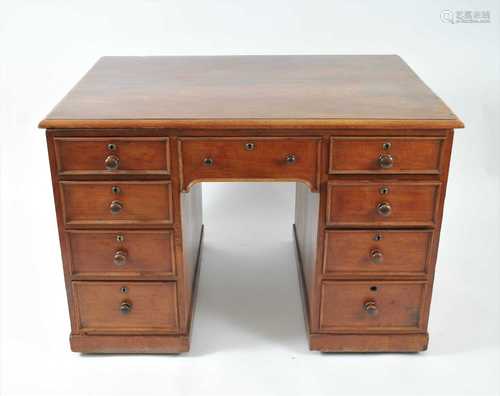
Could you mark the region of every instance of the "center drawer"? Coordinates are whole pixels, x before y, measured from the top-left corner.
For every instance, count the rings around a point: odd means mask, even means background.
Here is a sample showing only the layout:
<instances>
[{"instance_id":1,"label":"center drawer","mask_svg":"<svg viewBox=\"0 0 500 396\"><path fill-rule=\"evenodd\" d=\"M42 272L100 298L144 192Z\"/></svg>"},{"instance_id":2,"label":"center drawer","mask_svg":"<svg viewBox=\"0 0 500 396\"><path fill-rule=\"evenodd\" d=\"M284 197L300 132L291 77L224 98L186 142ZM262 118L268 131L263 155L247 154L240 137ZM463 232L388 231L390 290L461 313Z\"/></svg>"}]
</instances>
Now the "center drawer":
<instances>
[{"instance_id":1,"label":"center drawer","mask_svg":"<svg viewBox=\"0 0 500 396\"><path fill-rule=\"evenodd\" d=\"M63 181L60 185L63 204L63 217L66 226L99 226L103 227L130 226L145 226L152 227L172 224L172 196L171 185L170 181L110 182L85 182Z\"/></svg>"},{"instance_id":2,"label":"center drawer","mask_svg":"<svg viewBox=\"0 0 500 396\"><path fill-rule=\"evenodd\" d=\"M273 137L261 138L250 137L246 138L179 138L179 147L181 166L181 188L186 191L192 183L204 180L277 180L285 181L298 180L306 182L313 190L317 190L319 181L319 162L320 138L308 138L304 137L284 138Z\"/></svg>"},{"instance_id":3,"label":"center drawer","mask_svg":"<svg viewBox=\"0 0 500 396\"><path fill-rule=\"evenodd\" d=\"M86 333L171 333L178 331L178 323L176 289L176 282L73 282L72 286L78 318L79 329Z\"/></svg>"}]
</instances>

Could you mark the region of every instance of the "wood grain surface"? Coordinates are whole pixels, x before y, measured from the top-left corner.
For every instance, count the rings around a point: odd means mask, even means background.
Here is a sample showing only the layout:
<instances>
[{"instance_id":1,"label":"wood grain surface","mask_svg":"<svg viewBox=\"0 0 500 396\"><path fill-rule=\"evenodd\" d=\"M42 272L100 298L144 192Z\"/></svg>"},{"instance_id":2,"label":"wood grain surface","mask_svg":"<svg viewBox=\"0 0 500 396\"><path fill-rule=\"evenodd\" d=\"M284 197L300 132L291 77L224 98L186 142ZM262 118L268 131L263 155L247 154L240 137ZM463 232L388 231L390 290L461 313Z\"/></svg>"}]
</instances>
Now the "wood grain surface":
<instances>
[{"instance_id":1,"label":"wood grain surface","mask_svg":"<svg viewBox=\"0 0 500 396\"><path fill-rule=\"evenodd\" d=\"M387 126L398 127L459 128L464 125L439 98L427 87L398 55L319 55L315 56L240 56L182 57L103 57L39 125L44 128L111 127L178 127L185 126L224 127L230 126L321 127L352 126L362 127Z\"/></svg>"}]
</instances>

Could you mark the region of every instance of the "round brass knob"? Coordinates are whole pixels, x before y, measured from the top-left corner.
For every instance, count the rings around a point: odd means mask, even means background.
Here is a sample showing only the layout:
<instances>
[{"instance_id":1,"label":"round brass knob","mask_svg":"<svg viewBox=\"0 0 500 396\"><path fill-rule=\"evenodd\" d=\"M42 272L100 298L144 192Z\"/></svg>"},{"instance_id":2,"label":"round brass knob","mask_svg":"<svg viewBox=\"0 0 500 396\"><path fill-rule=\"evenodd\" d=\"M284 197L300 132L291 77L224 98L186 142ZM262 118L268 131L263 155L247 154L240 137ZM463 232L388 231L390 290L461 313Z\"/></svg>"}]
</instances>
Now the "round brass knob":
<instances>
[{"instance_id":1,"label":"round brass knob","mask_svg":"<svg viewBox=\"0 0 500 396\"><path fill-rule=\"evenodd\" d=\"M132 303L129 301L122 301L120 305L120 312L125 315L129 314L131 312L132 308Z\"/></svg>"},{"instance_id":2,"label":"round brass knob","mask_svg":"<svg viewBox=\"0 0 500 396\"><path fill-rule=\"evenodd\" d=\"M392 208L390 204L386 202L382 202L384 203L379 203L377 206L377 213L382 216L386 217L390 215L392 211Z\"/></svg>"},{"instance_id":3,"label":"round brass knob","mask_svg":"<svg viewBox=\"0 0 500 396\"><path fill-rule=\"evenodd\" d=\"M203 164L208 167L213 166L214 162L214 160L212 158L208 157L203 159Z\"/></svg>"},{"instance_id":4,"label":"round brass knob","mask_svg":"<svg viewBox=\"0 0 500 396\"><path fill-rule=\"evenodd\" d=\"M387 169L392 168L394 160L392 156L388 154L383 154L379 156L378 161L380 168L385 169Z\"/></svg>"},{"instance_id":5,"label":"round brass knob","mask_svg":"<svg viewBox=\"0 0 500 396\"><path fill-rule=\"evenodd\" d=\"M118 157L114 155L109 155L105 160L105 166L107 170L117 170L119 166L120 161Z\"/></svg>"},{"instance_id":6,"label":"round brass knob","mask_svg":"<svg viewBox=\"0 0 500 396\"><path fill-rule=\"evenodd\" d=\"M118 266L121 266L126 264L128 256L128 254L126 251L122 250L119 250L115 252L113 259L114 264Z\"/></svg>"},{"instance_id":7,"label":"round brass knob","mask_svg":"<svg viewBox=\"0 0 500 396\"><path fill-rule=\"evenodd\" d=\"M384 256L382 252L378 250L375 249L370 252L370 257L371 261L375 264L381 264L384 260Z\"/></svg>"},{"instance_id":8,"label":"round brass knob","mask_svg":"<svg viewBox=\"0 0 500 396\"><path fill-rule=\"evenodd\" d=\"M288 154L285 158L286 163L291 164L295 163L296 162L296 158L295 154Z\"/></svg>"},{"instance_id":9,"label":"round brass knob","mask_svg":"<svg viewBox=\"0 0 500 396\"><path fill-rule=\"evenodd\" d=\"M110 206L110 210L112 214L118 214L123 208L123 204L119 201L115 200L111 202Z\"/></svg>"},{"instance_id":10,"label":"round brass knob","mask_svg":"<svg viewBox=\"0 0 500 396\"><path fill-rule=\"evenodd\" d=\"M378 314L378 309L375 301L371 300L364 302L364 307L363 307L366 313L371 316L374 316Z\"/></svg>"}]
</instances>

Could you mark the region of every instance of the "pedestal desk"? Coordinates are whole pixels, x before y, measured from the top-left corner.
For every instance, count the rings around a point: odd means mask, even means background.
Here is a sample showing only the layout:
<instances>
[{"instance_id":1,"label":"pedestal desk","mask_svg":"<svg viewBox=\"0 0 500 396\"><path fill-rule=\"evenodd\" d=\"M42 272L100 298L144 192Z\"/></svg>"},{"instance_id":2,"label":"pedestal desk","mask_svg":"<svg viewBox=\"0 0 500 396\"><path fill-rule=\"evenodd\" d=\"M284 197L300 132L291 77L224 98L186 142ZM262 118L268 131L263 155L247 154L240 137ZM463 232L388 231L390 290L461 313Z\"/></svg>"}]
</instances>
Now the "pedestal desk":
<instances>
[{"instance_id":1,"label":"pedestal desk","mask_svg":"<svg viewBox=\"0 0 500 396\"><path fill-rule=\"evenodd\" d=\"M115 353L175 353L188 351L197 286L203 229L200 181L296 181L295 237L310 350L363 352L420 351L428 347L427 327L454 128L463 128L463 124L398 56L223 56L219 57L103 57L40 124L46 131L71 325L70 343L73 351Z\"/></svg>"}]
</instances>

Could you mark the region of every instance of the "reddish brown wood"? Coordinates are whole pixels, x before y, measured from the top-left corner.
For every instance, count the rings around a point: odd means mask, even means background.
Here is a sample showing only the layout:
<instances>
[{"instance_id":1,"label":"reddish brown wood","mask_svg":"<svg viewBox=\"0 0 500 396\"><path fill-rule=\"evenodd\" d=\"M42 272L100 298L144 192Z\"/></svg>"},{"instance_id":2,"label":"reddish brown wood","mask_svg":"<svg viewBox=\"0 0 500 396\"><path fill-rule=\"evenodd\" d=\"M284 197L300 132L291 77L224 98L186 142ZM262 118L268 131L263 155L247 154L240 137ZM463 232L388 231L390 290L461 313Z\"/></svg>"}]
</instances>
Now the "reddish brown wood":
<instances>
[{"instance_id":1,"label":"reddish brown wood","mask_svg":"<svg viewBox=\"0 0 500 396\"><path fill-rule=\"evenodd\" d=\"M370 127L459 128L464 126L444 103L430 91L400 57L394 55L302 56L286 56L150 57L103 57L39 125L44 128L108 127L112 128L161 127L188 128L193 127L297 127Z\"/></svg>"},{"instance_id":2,"label":"reddish brown wood","mask_svg":"<svg viewBox=\"0 0 500 396\"><path fill-rule=\"evenodd\" d=\"M429 230L418 231L400 230L372 230L368 231L354 230L327 230L326 233L323 271L325 275L338 275L353 276L368 275L372 276L381 275L425 275L430 256L433 232Z\"/></svg>"},{"instance_id":3,"label":"reddish brown wood","mask_svg":"<svg viewBox=\"0 0 500 396\"><path fill-rule=\"evenodd\" d=\"M452 127L464 127L455 115L425 87L398 57L339 57L104 58L40 125L48 127L47 140L72 331L71 346L75 352L172 353L188 351L199 269L202 227L200 181L221 180L297 181L295 231L310 348L323 351L377 352L418 351L427 349L427 327L453 135ZM123 316L119 308L124 294L134 298L131 313ZM112 262L119 247L127 253L127 263L121 268ZM112 154L119 158L118 170L105 169L104 161ZM375 208L382 202L391 204L390 216L382 216ZM111 201L118 200L124 206L116 215L110 212ZM202 165L204 158L213 158L212 167ZM116 242L116 233L124 234L125 242ZM295 161L284 162L287 154L295 154ZM382 234L383 240L373 241L375 233ZM382 169L379 157L385 154L393 159L384 158ZM245 149L245 143L256 145Z\"/></svg>"},{"instance_id":4,"label":"reddish brown wood","mask_svg":"<svg viewBox=\"0 0 500 396\"><path fill-rule=\"evenodd\" d=\"M373 181L368 182L362 181L333 181L328 184L328 194L327 223L332 226L355 227L379 227L383 226L404 227L433 227L436 219L436 205L439 194L440 182ZM377 210L378 206L385 203L390 205L391 211L390 215L386 216L381 215ZM385 194L380 192L386 187L389 192Z\"/></svg>"},{"instance_id":5,"label":"reddish brown wood","mask_svg":"<svg viewBox=\"0 0 500 396\"><path fill-rule=\"evenodd\" d=\"M336 137L331 139L330 146L330 152L329 173L334 174L436 174L441 171L441 162L443 137L432 138L428 137L388 137L364 137L359 138L347 137ZM381 168L380 161L380 156L389 156L394 160L391 168Z\"/></svg>"},{"instance_id":6,"label":"reddish brown wood","mask_svg":"<svg viewBox=\"0 0 500 396\"><path fill-rule=\"evenodd\" d=\"M65 231L62 207L62 200L56 164L55 146L52 132L48 130L46 133L46 137L50 169L52 180L52 187L59 238L61 250L62 262L62 267L64 274L65 287L71 328L71 334L76 334L78 331L78 321L75 309L75 305L72 287L72 283L70 261L70 252Z\"/></svg>"},{"instance_id":7,"label":"reddish brown wood","mask_svg":"<svg viewBox=\"0 0 500 396\"><path fill-rule=\"evenodd\" d=\"M301 180L308 184L312 190L317 190L319 173L318 164L320 142L319 138L263 138L247 137L243 138L181 138L179 148L181 168L181 181L183 190L188 190L191 184L201 181L234 180ZM205 164L205 160L211 160L212 164Z\"/></svg>"},{"instance_id":8,"label":"reddish brown wood","mask_svg":"<svg viewBox=\"0 0 500 396\"><path fill-rule=\"evenodd\" d=\"M313 334L310 338L310 349L325 352L418 352L427 350L428 344L428 333L415 334Z\"/></svg>"},{"instance_id":9,"label":"reddish brown wood","mask_svg":"<svg viewBox=\"0 0 500 396\"><path fill-rule=\"evenodd\" d=\"M318 119L277 118L275 119L160 119L120 120L108 119L98 120L70 119L66 120L58 119L46 119L39 123L40 128L58 129L70 132L77 129L140 129L191 130L199 130L212 131L212 135L218 135L220 131L231 130L237 130L244 131L243 135L253 134L253 130L266 131L265 135L274 136L274 133L280 134L282 130L295 130L295 135L301 135L320 132L324 130L331 132L337 129L348 130L362 130L383 129L387 132L393 131L397 134L400 129L421 130L427 133L437 130L442 130L450 128L465 128L461 120L430 120L410 119L406 120L378 119L342 119L338 118Z\"/></svg>"},{"instance_id":10,"label":"reddish brown wood","mask_svg":"<svg viewBox=\"0 0 500 396\"><path fill-rule=\"evenodd\" d=\"M55 145L58 171L61 176L76 175L121 175L125 174L136 175L169 175L169 139L164 137L143 137L139 138L129 137L109 137L104 138L96 137L89 138L81 137L65 137L63 138L55 138ZM106 169L105 159L109 156L115 156L119 159L118 168L114 170Z\"/></svg>"},{"instance_id":11,"label":"reddish brown wood","mask_svg":"<svg viewBox=\"0 0 500 396\"><path fill-rule=\"evenodd\" d=\"M303 277L304 285L304 293L307 297L304 302L307 306L307 311L314 309L315 274L316 269L318 242L319 220L319 204L320 194L311 192L305 184L301 183L296 183L294 235L298 252L297 258L300 262L300 273ZM309 315L307 315L307 320L309 320ZM312 325L308 323L309 328Z\"/></svg>"},{"instance_id":12,"label":"reddish brown wood","mask_svg":"<svg viewBox=\"0 0 500 396\"><path fill-rule=\"evenodd\" d=\"M328 332L343 332L400 331L398 332L421 330L421 314L425 283L419 283L395 281L378 281L374 280L365 282L335 281L325 281L322 285L322 294L320 324L320 330ZM376 313L371 314L367 311L366 306L372 302Z\"/></svg>"},{"instance_id":13,"label":"reddish brown wood","mask_svg":"<svg viewBox=\"0 0 500 396\"><path fill-rule=\"evenodd\" d=\"M175 333L178 329L178 319L176 295L176 282L73 282L73 288L80 332L89 333L138 333L142 334L151 333ZM121 312L120 308L123 303L130 304L130 312L125 314Z\"/></svg>"},{"instance_id":14,"label":"reddish brown wood","mask_svg":"<svg viewBox=\"0 0 500 396\"><path fill-rule=\"evenodd\" d=\"M305 131L301 128L290 127L277 129L261 128L240 128L236 127L220 130L186 127L181 129L163 128L90 128L50 129L51 135L58 138L73 137L82 137L91 138L100 137L115 138L119 136L124 137L135 137L141 139L145 137L169 137L170 155L170 164L173 168L176 162L175 155L179 138L194 137L238 137L242 138L251 137L322 137L326 145L325 149L327 169L328 171L329 143L331 137L377 137L381 139L392 137L425 137L446 138L450 131L442 128L426 129L403 128L397 129L377 128L363 129L348 127L326 130L317 130ZM112 178L121 176L111 174ZM170 175L174 177L173 169ZM147 176L141 174L141 179Z\"/></svg>"},{"instance_id":15,"label":"reddish brown wood","mask_svg":"<svg viewBox=\"0 0 500 396\"><path fill-rule=\"evenodd\" d=\"M427 329L430 313L430 308L434 283L434 278L437 259L440 235L444 209L444 205L447 185L450 166L454 131L449 131L445 142L445 146L443 158L443 163L446 170L440 179L442 184L441 189L441 193L437 201L436 219L435 230L429 263L428 274L427 278L428 282L423 307L422 326Z\"/></svg>"},{"instance_id":16,"label":"reddish brown wood","mask_svg":"<svg viewBox=\"0 0 500 396\"><path fill-rule=\"evenodd\" d=\"M202 191L201 184L193 185L189 193L180 193L181 202L181 220L183 233L182 244L183 261L185 270L186 298L187 302L185 307L188 311L192 309L192 303L193 290L195 287L195 281L199 263L200 247L203 227L202 220Z\"/></svg>"},{"instance_id":17,"label":"reddish brown wood","mask_svg":"<svg viewBox=\"0 0 500 396\"><path fill-rule=\"evenodd\" d=\"M104 231L94 230L90 231L84 230L70 230L66 233L70 247L72 278L77 279L94 279L113 278L118 279L122 278L127 279L136 277L140 278L149 277L170 277L175 275L175 263L174 234L172 230L158 231L132 231L124 230ZM121 253L125 258L123 263L116 263L114 258L117 253Z\"/></svg>"},{"instance_id":18,"label":"reddish brown wood","mask_svg":"<svg viewBox=\"0 0 500 396\"><path fill-rule=\"evenodd\" d=\"M132 182L128 181L103 182L64 181L60 183L63 200L62 207L65 223L68 227L87 226L104 226L108 227L127 226L165 226L172 223L172 194L170 182L164 181L147 182L143 181ZM113 202L120 202L123 206L119 213L113 214L110 208ZM111 188L118 187L121 191L115 194Z\"/></svg>"},{"instance_id":19,"label":"reddish brown wood","mask_svg":"<svg viewBox=\"0 0 500 396\"><path fill-rule=\"evenodd\" d=\"M92 353L143 353L152 354L181 353L189 351L189 337L182 335L89 335L79 335L73 334L70 338L71 349L73 352Z\"/></svg>"}]
</instances>

